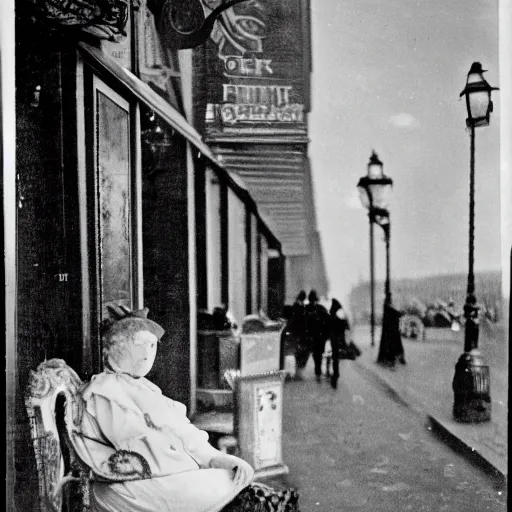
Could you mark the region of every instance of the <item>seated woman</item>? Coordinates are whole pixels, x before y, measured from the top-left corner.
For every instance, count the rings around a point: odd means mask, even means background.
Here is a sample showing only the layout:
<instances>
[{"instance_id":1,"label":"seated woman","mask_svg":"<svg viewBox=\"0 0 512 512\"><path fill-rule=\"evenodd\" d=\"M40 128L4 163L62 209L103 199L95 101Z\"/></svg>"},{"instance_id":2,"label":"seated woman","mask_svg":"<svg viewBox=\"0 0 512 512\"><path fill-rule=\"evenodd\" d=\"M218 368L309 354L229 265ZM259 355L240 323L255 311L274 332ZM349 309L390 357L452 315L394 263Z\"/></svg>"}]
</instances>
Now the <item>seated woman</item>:
<instances>
[{"instance_id":1,"label":"seated woman","mask_svg":"<svg viewBox=\"0 0 512 512\"><path fill-rule=\"evenodd\" d=\"M71 441L82 461L90 467L94 476L91 497L91 511L97 512L216 512L221 510L252 482L254 474L252 467L242 459L219 451L208 443L208 434L192 425L186 415L186 406L162 395L161 390L145 378L154 363L158 342L165 332L160 326L147 318L147 309L131 312L115 307L110 310L118 317L108 325L102 337L105 371L93 377L81 392L81 412L71 435Z\"/></svg>"}]
</instances>

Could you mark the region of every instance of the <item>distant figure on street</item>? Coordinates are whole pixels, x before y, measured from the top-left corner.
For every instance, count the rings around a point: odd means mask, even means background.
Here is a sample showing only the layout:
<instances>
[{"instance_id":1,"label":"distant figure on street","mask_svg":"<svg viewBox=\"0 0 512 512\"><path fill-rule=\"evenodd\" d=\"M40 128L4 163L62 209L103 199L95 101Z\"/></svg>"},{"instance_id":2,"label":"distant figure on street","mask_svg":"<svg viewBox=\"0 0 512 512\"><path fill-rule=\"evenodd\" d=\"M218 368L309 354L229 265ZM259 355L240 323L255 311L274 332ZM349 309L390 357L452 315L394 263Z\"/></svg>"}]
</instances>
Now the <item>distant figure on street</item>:
<instances>
[{"instance_id":1,"label":"distant figure on street","mask_svg":"<svg viewBox=\"0 0 512 512\"><path fill-rule=\"evenodd\" d=\"M401 314L402 313L387 303L384 307L384 316L382 324L382 328L381 341L378 355L377 362L386 366L394 367L397 361L404 365L406 364L404 352L399 325Z\"/></svg>"},{"instance_id":2,"label":"distant figure on street","mask_svg":"<svg viewBox=\"0 0 512 512\"><path fill-rule=\"evenodd\" d=\"M325 307L319 303L319 299L316 290L311 290L308 296L308 303L305 308L306 310L306 340L312 352L315 366L315 374L317 381L320 381L322 372L321 369L322 360L326 342L329 336L329 326L330 320L329 315Z\"/></svg>"},{"instance_id":3,"label":"distant figure on street","mask_svg":"<svg viewBox=\"0 0 512 512\"><path fill-rule=\"evenodd\" d=\"M303 372L309 358L310 350L306 340L306 327L305 320L306 316L305 307L306 292L301 289L292 307L291 315L285 330L290 337L291 342L295 359L295 380L303 380Z\"/></svg>"},{"instance_id":4,"label":"distant figure on street","mask_svg":"<svg viewBox=\"0 0 512 512\"><path fill-rule=\"evenodd\" d=\"M350 325L345 313L341 304L337 299L333 298L332 301L329 313L330 317L330 340L332 351L332 371L331 380L330 380L332 388L336 389L339 376L339 356L340 350L347 350L348 346L346 338L346 331L350 329Z\"/></svg>"}]
</instances>

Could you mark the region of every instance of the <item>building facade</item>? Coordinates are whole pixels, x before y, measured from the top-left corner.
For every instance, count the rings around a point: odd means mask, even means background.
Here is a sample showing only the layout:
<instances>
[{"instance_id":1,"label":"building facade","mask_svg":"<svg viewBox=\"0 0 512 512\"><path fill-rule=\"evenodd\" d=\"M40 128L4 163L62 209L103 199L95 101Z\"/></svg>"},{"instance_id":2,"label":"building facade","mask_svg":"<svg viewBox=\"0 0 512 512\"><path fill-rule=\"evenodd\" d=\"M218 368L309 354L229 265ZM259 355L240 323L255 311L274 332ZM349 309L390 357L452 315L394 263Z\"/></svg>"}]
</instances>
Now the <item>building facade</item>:
<instances>
[{"instance_id":1,"label":"building facade","mask_svg":"<svg viewBox=\"0 0 512 512\"><path fill-rule=\"evenodd\" d=\"M286 273L286 302L292 302L300 289L316 288L320 295L326 296L328 288L319 236L317 229L311 173L308 155L308 114L310 107L311 50L309 0L286 0L279 2L259 0L240 3L221 14L207 43L194 49L194 123L225 168L241 177L262 210L271 221L280 240L287 260ZM220 2L205 2L212 10Z\"/></svg>"},{"instance_id":2,"label":"building facade","mask_svg":"<svg viewBox=\"0 0 512 512\"><path fill-rule=\"evenodd\" d=\"M154 16L154 3L119 0L116 16L90 25L69 25L69 16L58 16L45 1L29 3L19 0L15 6L15 131L16 213L9 226L16 246L8 300L14 301L15 315L6 348L9 365L8 410L8 467L12 468L8 489L12 510L38 510L37 476L24 399L30 371L45 359L62 358L84 379L102 370L102 349L98 331L112 301L132 309L149 307L151 317L166 330L150 377L164 393L188 405L191 416L195 412L197 380L197 316L199 309L228 305L240 322L249 311L283 310L284 259L281 243L244 184L223 167L187 118L192 96L191 83L181 70L191 69L190 51L172 48Z\"/></svg>"}]
</instances>

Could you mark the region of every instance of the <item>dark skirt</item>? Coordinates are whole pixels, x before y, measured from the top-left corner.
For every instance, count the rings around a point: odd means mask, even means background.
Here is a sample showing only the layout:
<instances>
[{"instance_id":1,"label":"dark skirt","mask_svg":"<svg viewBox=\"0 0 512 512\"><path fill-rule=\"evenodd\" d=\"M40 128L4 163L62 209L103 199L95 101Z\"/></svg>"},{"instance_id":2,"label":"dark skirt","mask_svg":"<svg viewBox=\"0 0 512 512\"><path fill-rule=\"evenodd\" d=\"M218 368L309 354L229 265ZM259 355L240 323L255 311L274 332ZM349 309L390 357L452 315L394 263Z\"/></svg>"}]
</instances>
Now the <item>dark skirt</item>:
<instances>
[{"instance_id":1,"label":"dark skirt","mask_svg":"<svg viewBox=\"0 0 512 512\"><path fill-rule=\"evenodd\" d=\"M257 482L252 484L240 492L234 500L221 510L224 512L300 512L298 502L299 498L298 491L292 488L281 490L277 490Z\"/></svg>"},{"instance_id":2,"label":"dark skirt","mask_svg":"<svg viewBox=\"0 0 512 512\"><path fill-rule=\"evenodd\" d=\"M306 367L310 354L310 350L306 348L301 348L303 349L297 349L295 353L295 357L297 365L298 368L302 369Z\"/></svg>"},{"instance_id":3,"label":"dark skirt","mask_svg":"<svg viewBox=\"0 0 512 512\"><path fill-rule=\"evenodd\" d=\"M296 361L297 367L301 369L305 368L311 352L311 344L303 337L295 336L293 337L294 349L294 353Z\"/></svg>"}]
</instances>

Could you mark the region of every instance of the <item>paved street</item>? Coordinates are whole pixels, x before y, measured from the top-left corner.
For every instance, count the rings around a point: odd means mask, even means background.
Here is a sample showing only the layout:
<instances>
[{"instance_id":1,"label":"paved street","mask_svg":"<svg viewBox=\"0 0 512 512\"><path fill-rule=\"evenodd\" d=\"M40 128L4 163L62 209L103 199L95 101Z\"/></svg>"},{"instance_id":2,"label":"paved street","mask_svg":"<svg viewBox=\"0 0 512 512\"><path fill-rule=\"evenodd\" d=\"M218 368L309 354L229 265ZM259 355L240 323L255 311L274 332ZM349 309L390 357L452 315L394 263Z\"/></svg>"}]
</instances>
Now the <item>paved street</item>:
<instances>
[{"instance_id":1,"label":"paved street","mask_svg":"<svg viewBox=\"0 0 512 512\"><path fill-rule=\"evenodd\" d=\"M407 362L406 366L399 365L391 370L375 364L380 338L377 332L375 348L370 348L369 327L356 327L353 336L363 350L363 356L356 362L361 366L382 385L393 390L398 396L412 407L430 416L439 427L449 435L456 438L467 448L473 451L502 475L507 475L508 375L508 356L505 343L506 337L493 325L485 322L481 324L480 349L490 369L492 409L491 421L479 424L462 424L454 421L452 414L453 399L452 382L455 364L462 352L464 331L454 332L449 329L427 329L425 339L416 341L402 338Z\"/></svg>"},{"instance_id":2,"label":"paved street","mask_svg":"<svg viewBox=\"0 0 512 512\"><path fill-rule=\"evenodd\" d=\"M311 360L307 369L307 379L302 382L288 381L285 386L283 451L285 463L290 467L287 484L296 486L300 489L301 512L334 512L352 510L393 511L506 511L506 490L501 484L440 441L425 423L424 418L403 404L370 379L355 361L342 361L338 390L333 390L325 379L319 383L315 382Z\"/></svg>"}]
</instances>

